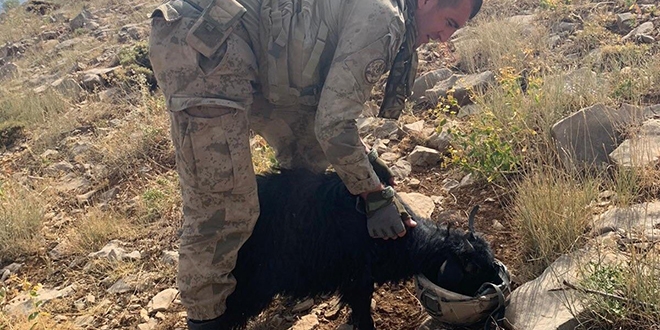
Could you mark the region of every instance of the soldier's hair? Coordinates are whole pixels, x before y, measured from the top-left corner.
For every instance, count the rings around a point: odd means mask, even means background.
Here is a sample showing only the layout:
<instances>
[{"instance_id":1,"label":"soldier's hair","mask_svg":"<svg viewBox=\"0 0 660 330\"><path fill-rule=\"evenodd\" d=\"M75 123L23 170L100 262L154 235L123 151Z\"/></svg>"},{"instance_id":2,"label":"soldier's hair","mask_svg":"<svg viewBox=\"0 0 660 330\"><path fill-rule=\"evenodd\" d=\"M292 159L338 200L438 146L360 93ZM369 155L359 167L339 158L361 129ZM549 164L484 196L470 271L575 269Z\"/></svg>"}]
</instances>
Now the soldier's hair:
<instances>
[{"instance_id":1,"label":"soldier's hair","mask_svg":"<svg viewBox=\"0 0 660 330\"><path fill-rule=\"evenodd\" d=\"M472 4L472 10L470 14L470 19L474 18L477 15L481 8L483 1L484 0L471 0ZM462 0L439 0L439 5L443 7L452 7L458 5Z\"/></svg>"}]
</instances>

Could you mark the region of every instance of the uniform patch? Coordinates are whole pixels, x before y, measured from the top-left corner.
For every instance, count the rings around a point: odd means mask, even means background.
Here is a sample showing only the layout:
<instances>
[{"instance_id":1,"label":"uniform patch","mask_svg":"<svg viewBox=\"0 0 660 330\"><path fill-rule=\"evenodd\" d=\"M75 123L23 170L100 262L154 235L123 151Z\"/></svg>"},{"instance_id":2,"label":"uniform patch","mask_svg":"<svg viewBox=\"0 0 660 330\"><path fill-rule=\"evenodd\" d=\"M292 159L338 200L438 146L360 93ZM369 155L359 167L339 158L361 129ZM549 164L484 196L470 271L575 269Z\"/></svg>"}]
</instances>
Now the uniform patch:
<instances>
[{"instance_id":1,"label":"uniform patch","mask_svg":"<svg viewBox=\"0 0 660 330\"><path fill-rule=\"evenodd\" d=\"M375 59L369 63L366 67L365 72L365 80L371 84L375 84L383 74L386 70L385 60L381 59Z\"/></svg>"}]
</instances>

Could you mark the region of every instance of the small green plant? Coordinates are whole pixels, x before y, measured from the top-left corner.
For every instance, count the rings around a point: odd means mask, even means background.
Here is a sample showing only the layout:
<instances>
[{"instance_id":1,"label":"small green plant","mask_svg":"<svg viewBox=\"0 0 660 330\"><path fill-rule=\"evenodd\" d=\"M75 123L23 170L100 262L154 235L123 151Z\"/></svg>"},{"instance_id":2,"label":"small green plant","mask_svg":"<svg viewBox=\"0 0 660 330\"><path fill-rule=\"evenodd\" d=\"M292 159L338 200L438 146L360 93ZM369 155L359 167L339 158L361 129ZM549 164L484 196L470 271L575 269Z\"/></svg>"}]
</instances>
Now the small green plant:
<instances>
[{"instance_id":1,"label":"small green plant","mask_svg":"<svg viewBox=\"0 0 660 330\"><path fill-rule=\"evenodd\" d=\"M472 123L468 132L463 132L459 130L449 130L455 142L455 147L451 148L451 163L455 164L469 172L477 173L489 182L492 182L508 174L516 172L523 158L513 147L512 141L504 140L502 134L502 130L496 128L492 126L486 121L480 121L482 122Z\"/></svg>"}]
</instances>

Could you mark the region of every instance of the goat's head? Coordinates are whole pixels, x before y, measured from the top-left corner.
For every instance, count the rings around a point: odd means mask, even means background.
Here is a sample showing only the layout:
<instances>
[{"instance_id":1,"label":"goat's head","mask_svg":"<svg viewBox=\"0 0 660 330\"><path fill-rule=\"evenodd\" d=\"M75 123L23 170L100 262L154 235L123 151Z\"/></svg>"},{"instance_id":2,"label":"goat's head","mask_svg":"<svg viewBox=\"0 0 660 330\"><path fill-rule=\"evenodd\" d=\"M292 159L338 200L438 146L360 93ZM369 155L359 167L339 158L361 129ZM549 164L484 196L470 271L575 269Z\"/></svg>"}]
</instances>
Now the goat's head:
<instances>
[{"instance_id":1,"label":"goat's head","mask_svg":"<svg viewBox=\"0 0 660 330\"><path fill-rule=\"evenodd\" d=\"M499 269L495 262L495 258L489 245L482 237L474 232L473 221L475 214L479 207L475 207L472 211L469 218L469 225L470 229L467 233L458 229L447 228L442 259L437 270L433 270L429 273L425 274L429 279L434 279L436 284L448 290L470 296L474 295L479 289L483 283L489 282L495 284L500 284Z\"/></svg>"}]
</instances>

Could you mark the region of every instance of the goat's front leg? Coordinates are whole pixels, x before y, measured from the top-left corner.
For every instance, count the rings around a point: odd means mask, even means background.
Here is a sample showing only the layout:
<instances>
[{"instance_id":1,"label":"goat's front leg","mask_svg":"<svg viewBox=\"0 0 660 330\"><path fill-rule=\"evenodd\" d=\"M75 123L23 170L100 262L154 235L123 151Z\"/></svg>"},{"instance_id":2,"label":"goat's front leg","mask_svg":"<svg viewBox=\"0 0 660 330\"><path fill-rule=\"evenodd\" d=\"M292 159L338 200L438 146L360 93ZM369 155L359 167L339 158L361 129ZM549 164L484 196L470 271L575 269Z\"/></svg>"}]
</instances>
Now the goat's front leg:
<instances>
[{"instance_id":1,"label":"goat's front leg","mask_svg":"<svg viewBox=\"0 0 660 330\"><path fill-rule=\"evenodd\" d=\"M350 323L357 329L362 330L374 330L375 328L372 316L371 315L371 304L374 288L374 284L372 280L363 279L360 284L345 291L348 292L342 292L342 301L348 304L351 309Z\"/></svg>"}]
</instances>

